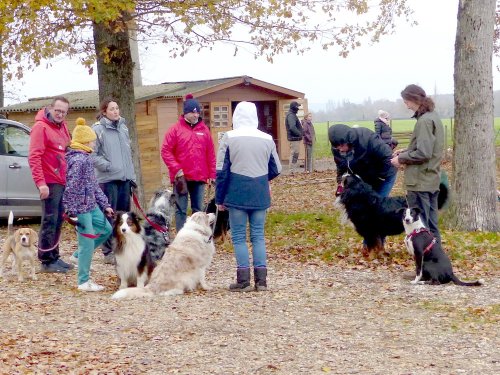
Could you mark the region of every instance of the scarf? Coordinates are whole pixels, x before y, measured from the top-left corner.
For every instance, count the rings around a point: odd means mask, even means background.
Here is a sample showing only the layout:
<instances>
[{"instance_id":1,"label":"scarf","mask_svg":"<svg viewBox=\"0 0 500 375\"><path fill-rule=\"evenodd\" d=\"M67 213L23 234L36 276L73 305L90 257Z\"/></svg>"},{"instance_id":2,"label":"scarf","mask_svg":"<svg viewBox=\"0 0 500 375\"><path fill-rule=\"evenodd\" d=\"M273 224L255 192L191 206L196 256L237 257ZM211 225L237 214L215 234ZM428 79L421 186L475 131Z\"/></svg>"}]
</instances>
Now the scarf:
<instances>
[{"instance_id":1,"label":"scarf","mask_svg":"<svg viewBox=\"0 0 500 375\"><path fill-rule=\"evenodd\" d=\"M84 151L88 153L92 153L93 151L94 150L90 147L86 145L73 141L72 140L69 147L75 150L79 150Z\"/></svg>"}]
</instances>

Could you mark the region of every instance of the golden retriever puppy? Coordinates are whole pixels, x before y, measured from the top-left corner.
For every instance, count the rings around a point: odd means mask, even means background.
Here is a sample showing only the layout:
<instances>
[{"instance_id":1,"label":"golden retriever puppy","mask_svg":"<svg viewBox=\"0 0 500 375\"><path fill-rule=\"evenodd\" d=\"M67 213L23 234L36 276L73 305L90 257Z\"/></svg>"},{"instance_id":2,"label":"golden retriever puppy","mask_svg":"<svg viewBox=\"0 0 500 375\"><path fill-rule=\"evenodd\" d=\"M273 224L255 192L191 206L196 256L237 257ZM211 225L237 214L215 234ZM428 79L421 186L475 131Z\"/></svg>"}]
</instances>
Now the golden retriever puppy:
<instances>
[{"instance_id":1,"label":"golden retriever puppy","mask_svg":"<svg viewBox=\"0 0 500 375\"><path fill-rule=\"evenodd\" d=\"M23 263L29 263L31 279L36 280L37 255L37 251L35 244L38 240L38 236L36 232L29 228L21 228L17 230L12 234L13 221L14 217L12 212L10 212L8 222L8 235L3 247L3 252L0 264L0 277L4 276L3 275L5 263L10 254L14 255L13 269L15 264L17 267L18 281L24 281L23 268Z\"/></svg>"},{"instance_id":2,"label":"golden retriever puppy","mask_svg":"<svg viewBox=\"0 0 500 375\"><path fill-rule=\"evenodd\" d=\"M117 291L111 298L116 299L129 298L160 295L179 295L197 288L204 290L210 289L205 280L205 273L211 262L215 250L214 246L212 225L216 219L213 213L195 212L186 222L173 241L168 247L164 256L154 270L148 284L143 288L128 288Z\"/></svg>"}]
</instances>

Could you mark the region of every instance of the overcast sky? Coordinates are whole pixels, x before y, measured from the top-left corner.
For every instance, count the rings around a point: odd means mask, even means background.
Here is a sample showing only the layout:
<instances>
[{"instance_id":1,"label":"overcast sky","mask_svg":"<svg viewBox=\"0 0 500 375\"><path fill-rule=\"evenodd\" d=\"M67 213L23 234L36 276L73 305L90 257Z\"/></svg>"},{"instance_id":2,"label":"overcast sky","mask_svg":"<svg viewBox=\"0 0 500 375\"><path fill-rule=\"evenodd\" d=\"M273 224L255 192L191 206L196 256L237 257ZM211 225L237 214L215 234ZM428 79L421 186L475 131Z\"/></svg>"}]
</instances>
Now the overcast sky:
<instances>
[{"instance_id":1,"label":"overcast sky","mask_svg":"<svg viewBox=\"0 0 500 375\"><path fill-rule=\"evenodd\" d=\"M420 84L429 94L437 93L444 94L453 92L453 78L454 48L458 0L409 0L419 25L412 27L401 21L395 34L384 37L380 43L364 46L352 52L348 58L340 58L336 49L325 51L315 48L304 56L284 55L276 57L273 65L262 59L256 60L248 53L243 52L234 58L232 48L216 47L211 51L188 53L185 58L169 59L165 47L156 45L141 53L141 63L143 84L155 84L164 82L187 81L245 75L305 93L310 103L318 108L317 104L347 100L358 103L366 99L396 99L403 88L410 83ZM66 92L93 89L97 89L97 74L89 76L86 70L78 64L77 60L63 60L52 63L51 67L38 69L25 75L24 84L12 83L7 87L18 93L22 101L35 97L62 94ZM494 68L494 89L500 89L500 74Z\"/></svg>"}]
</instances>

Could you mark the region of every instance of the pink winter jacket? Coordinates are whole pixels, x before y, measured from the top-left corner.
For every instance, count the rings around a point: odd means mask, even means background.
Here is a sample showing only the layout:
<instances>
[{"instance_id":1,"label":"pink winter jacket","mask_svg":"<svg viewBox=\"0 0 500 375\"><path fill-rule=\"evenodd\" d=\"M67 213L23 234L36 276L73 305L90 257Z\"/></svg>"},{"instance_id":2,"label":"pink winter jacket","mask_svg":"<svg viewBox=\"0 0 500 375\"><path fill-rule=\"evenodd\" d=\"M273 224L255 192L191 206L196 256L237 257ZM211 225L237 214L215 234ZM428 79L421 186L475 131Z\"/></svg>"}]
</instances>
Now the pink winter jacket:
<instances>
[{"instance_id":1,"label":"pink winter jacket","mask_svg":"<svg viewBox=\"0 0 500 375\"><path fill-rule=\"evenodd\" d=\"M201 181L205 182L209 179L215 179L216 175L216 160L213 142L209 129L201 119L193 128L185 121L182 115L178 122L171 126L166 132L162 146L161 155L169 171L170 180L173 184L176 175L181 168L187 181Z\"/></svg>"}]
</instances>

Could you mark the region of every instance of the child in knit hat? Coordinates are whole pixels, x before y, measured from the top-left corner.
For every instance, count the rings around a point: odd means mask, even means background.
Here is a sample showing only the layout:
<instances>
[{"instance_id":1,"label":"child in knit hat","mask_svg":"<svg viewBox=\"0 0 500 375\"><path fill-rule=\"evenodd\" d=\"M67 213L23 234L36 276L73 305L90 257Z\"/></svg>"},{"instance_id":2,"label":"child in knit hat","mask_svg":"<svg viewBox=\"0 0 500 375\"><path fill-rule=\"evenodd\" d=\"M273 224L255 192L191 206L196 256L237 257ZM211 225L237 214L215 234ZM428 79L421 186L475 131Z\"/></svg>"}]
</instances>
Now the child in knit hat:
<instances>
[{"instance_id":1,"label":"child in knit hat","mask_svg":"<svg viewBox=\"0 0 500 375\"><path fill-rule=\"evenodd\" d=\"M99 186L95 174L91 154L95 145L96 135L93 129L87 125L84 118L78 118L72 134L72 140L66 153L67 167L67 175L66 186L63 197L63 203L68 216L77 217L78 249L71 258L78 263L78 289L84 291L102 291L104 287L93 282L89 276L92 257L94 250L102 244L110 235L112 231L111 225L104 215L103 210L109 217L114 214L106 197Z\"/></svg>"}]
</instances>

